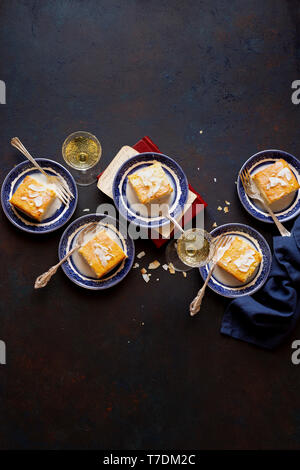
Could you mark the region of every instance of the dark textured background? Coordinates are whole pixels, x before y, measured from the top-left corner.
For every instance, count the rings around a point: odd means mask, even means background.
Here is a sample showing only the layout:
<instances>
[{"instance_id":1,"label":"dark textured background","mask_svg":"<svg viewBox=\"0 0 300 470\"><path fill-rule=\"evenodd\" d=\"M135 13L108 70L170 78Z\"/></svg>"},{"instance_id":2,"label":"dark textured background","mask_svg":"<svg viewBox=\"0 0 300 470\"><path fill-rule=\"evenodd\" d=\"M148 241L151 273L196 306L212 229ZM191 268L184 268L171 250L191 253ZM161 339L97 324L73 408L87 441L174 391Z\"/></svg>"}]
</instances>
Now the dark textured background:
<instances>
[{"instance_id":1,"label":"dark textured background","mask_svg":"<svg viewBox=\"0 0 300 470\"><path fill-rule=\"evenodd\" d=\"M18 135L35 156L50 157L61 162L61 143L70 132L83 129L96 133L103 145L102 169L106 166L123 144L132 145L145 134L151 136L164 153L176 158L185 170L189 180L208 201L205 223L209 230L213 222L245 222L260 230L270 240L276 229L258 223L247 215L238 202L234 182L240 166L252 154L265 148L280 148L299 156L299 108L291 103L291 82L299 77L299 2L290 0L167 1L163 0L43 0L0 0L0 78L7 83L7 105L0 105L1 183L7 173L23 157L9 145L10 137ZM275 352L268 352L220 335L219 328L227 301L208 291L201 315L191 320L188 315L188 306L201 282L196 269L185 279L179 274L159 273L160 282L145 284L137 270L133 270L121 284L106 292L96 293L77 288L60 271L45 290L33 292L34 277L56 262L58 242L62 231L36 238L20 232L9 223L1 210L1 296L0 337L7 343L7 366L0 366L0 448L10 448L215 449L300 448L300 369L291 364L291 341L300 337L300 324L288 342ZM82 215L86 206L93 210L106 198L93 186L79 191L80 199L74 218ZM152 242L137 242L137 250L146 249L145 263L157 258L164 260L164 249L158 252ZM226 199L232 202L228 215L215 210Z\"/></svg>"}]
</instances>

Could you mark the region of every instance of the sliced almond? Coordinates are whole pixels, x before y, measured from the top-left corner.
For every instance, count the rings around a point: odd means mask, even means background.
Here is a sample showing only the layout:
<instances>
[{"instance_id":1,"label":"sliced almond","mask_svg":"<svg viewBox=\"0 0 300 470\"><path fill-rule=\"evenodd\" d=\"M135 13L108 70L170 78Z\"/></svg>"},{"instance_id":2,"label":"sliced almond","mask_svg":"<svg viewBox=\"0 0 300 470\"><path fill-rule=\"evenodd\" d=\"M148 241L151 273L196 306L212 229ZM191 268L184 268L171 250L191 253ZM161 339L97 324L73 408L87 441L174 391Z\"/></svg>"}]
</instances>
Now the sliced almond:
<instances>
[{"instance_id":1,"label":"sliced almond","mask_svg":"<svg viewBox=\"0 0 300 470\"><path fill-rule=\"evenodd\" d=\"M145 256L145 252L144 251L140 252L138 255L137 253L137 258L141 259L141 258Z\"/></svg>"},{"instance_id":2,"label":"sliced almond","mask_svg":"<svg viewBox=\"0 0 300 470\"><path fill-rule=\"evenodd\" d=\"M168 266L169 265L165 264L161 266L163 267L162 268L166 271L168 270Z\"/></svg>"},{"instance_id":3,"label":"sliced almond","mask_svg":"<svg viewBox=\"0 0 300 470\"><path fill-rule=\"evenodd\" d=\"M228 205L232 204L228 201L226 200L225 200L225 203Z\"/></svg>"},{"instance_id":4,"label":"sliced almond","mask_svg":"<svg viewBox=\"0 0 300 470\"><path fill-rule=\"evenodd\" d=\"M184 278L188 277L187 276L187 273L183 271L182 273Z\"/></svg>"},{"instance_id":5,"label":"sliced almond","mask_svg":"<svg viewBox=\"0 0 300 470\"><path fill-rule=\"evenodd\" d=\"M224 212L227 213L229 212L229 208L227 207L228 206L224 207Z\"/></svg>"},{"instance_id":6,"label":"sliced almond","mask_svg":"<svg viewBox=\"0 0 300 470\"><path fill-rule=\"evenodd\" d=\"M142 274L142 276L145 282L148 283L150 280L150 278L148 274Z\"/></svg>"},{"instance_id":7,"label":"sliced almond","mask_svg":"<svg viewBox=\"0 0 300 470\"><path fill-rule=\"evenodd\" d=\"M222 211L223 210L221 206L218 206L217 210L220 211Z\"/></svg>"},{"instance_id":8,"label":"sliced almond","mask_svg":"<svg viewBox=\"0 0 300 470\"><path fill-rule=\"evenodd\" d=\"M148 269L153 270L153 269L157 269L160 265L160 262L158 260L154 260L156 261L151 262L148 267Z\"/></svg>"},{"instance_id":9,"label":"sliced almond","mask_svg":"<svg viewBox=\"0 0 300 470\"><path fill-rule=\"evenodd\" d=\"M168 269L169 269L170 274L175 274L175 271L174 267L172 263L169 263Z\"/></svg>"}]
</instances>

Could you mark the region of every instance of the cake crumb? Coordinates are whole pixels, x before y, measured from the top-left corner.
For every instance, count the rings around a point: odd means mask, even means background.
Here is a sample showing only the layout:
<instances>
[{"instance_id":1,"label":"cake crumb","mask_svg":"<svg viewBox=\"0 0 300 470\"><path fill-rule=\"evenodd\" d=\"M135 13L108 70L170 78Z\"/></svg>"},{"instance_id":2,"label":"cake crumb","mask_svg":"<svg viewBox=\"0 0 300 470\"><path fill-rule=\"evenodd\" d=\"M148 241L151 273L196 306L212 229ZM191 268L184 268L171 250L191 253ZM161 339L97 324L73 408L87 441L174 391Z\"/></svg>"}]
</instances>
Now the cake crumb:
<instances>
[{"instance_id":1,"label":"cake crumb","mask_svg":"<svg viewBox=\"0 0 300 470\"><path fill-rule=\"evenodd\" d=\"M229 212L229 208L227 207L228 206L224 207L224 213L228 213Z\"/></svg>"},{"instance_id":2,"label":"cake crumb","mask_svg":"<svg viewBox=\"0 0 300 470\"><path fill-rule=\"evenodd\" d=\"M203 130L200 130L199 133L202 134L203 132Z\"/></svg>"},{"instance_id":3,"label":"cake crumb","mask_svg":"<svg viewBox=\"0 0 300 470\"><path fill-rule=\"evenodd\" d=\"M159 281L159 278L156 278L156 281Z\"/></svg>"},{"instance_id":4,"label":"cake crumb","mask_svg":"<svg viewBox=\"0 0 300 470\"><path fill-rule=\"evenodd\" d=\"M188 277L187 276L187 273L183 271L182 273L184 278Z\"/></svg>"},{"instance_id":5,"label":"cake crumb","mask_svg":"<svg viewBox=\"0 0 300 470\"><path fill-rule=\"evenodd\" d=\"M135 263L133 267L133 269L135 269L139 267L139 263Z\"/></svg>"},{"instance_id":6,"label":"cake crumb","mask_svg":"<svg viewBox=\"0 0 300 470\"><path fill-rule=\"evenodd\" d=\"M169 263L168 269L169 269L170 274L175 274L175 271L174 267L172 263Z\"/></svg>"},{"instance_id":7,"label":"cake crumb","mask_svg":"<svg viewBox=\"0 0 300 470\"><path fill-rule=\"evenodd\" d=\"M217 178L214 177L214 183L217 183Z\"/></svg>"},{"instance_id":8,"label":"cake crumb","mask_svg":"<svg viewBox=\"0 0 300 470\"><path fill-rule=\"evenodd\" d=\"M91 210L89 208L85 208L84 210L83 208L83 212L89 212Z\"/></svg>"},{"instance_id":9,"label":"cake crumb","mask_svg":"<svg viewBox=\"0 0 300 470\"><path fill-rule=\"evenodd\" d=\"M225 200L225 203L228 205L232 204L228 201L226 200Z\"/></svg>"},{"instance_id":10,"label":"cake crumb","mask_svg":"<svg viewBox=\"0 0 300 470\"><path fill-rule=\"evenodd\" d=\"M153 270L153 269L157 269L160 265L160 262L158 260L154 260L156 261L151 262L148 267L148 269Z\"/></svg>"},{"instance_id":11,"label":"cake crumb","mask_svg":"<svg viewBox=\"0 0 300 470\"><path fill-rule=\"evenodd\" d=\"M165 264L161 266L163 267L162 268L166 271L168 270L168 266L169 265Z\"/></svg>"},{"instance_id":12,"label":"cake crumb","mask_svg":"<svg viewBox=\"0 0 300 470\"><path fill-rule=\"evenodd\" d=\"M217 227L217 223L215 221L212 225L212 227L216 228Z\"/></svg>"},{"instance_id":13,"label":"cake crumb","mask_svg":"<svg viewBox=\"0 0 300 470\"><path fill-rule=\"evenodd\" d=\"M150 280L150 278L148 274L142 274L142 276L145 282L148 283Z\"/></svg>"},{"instance_id":14,"label":"cake crumb","mask_svg":"<svg viewBox=\"0 0 300 470\"><path fill-rule=\"evenodd\" d=\"M142 274L146 274L147 272L148 271L144 268L142 268L141 271Z\"/></svg>"},{"instance_id":15,"label":"cake crumb","mask_svg":"<svg viewBox=\"0 0 300 470\"><path fill-rule=\"evenodd\" d=\"M141 258L145 256L145 252L143 251L141 251L137 256L137 258L141 259Z\"/></svg>"},{"instance_id":16,"label":"cake crumb","mask_svg":"<svg viewBox=\"0 0 300 470\"><path fill-rule=\"evenodd\" d=\"M217 210L220 211L222 211L223 210L221 206L218 206Z\"/></svg>"}]
</instances>

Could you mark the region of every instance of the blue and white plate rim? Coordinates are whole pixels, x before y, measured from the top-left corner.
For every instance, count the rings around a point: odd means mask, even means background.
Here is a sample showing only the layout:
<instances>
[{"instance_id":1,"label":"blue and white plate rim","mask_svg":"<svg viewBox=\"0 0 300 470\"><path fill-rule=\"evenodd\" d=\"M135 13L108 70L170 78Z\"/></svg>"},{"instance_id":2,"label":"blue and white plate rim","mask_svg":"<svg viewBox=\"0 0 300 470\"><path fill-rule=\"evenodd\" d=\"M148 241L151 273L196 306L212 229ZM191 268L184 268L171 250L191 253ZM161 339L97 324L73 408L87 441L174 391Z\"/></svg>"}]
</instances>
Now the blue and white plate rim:
<instances>
[{"instance_id":1,"label":"blue and white plate rim","mask_svg":"<svg viewBox=\"0 0 300 470\"><path fill-rule=\"evenodd\" d=\"M231 233L246 237L247 233L250 236L249 241L256 241L256 247L262 255L262 261L258 270L254 278L247 283L238 287L226 286L212 276L207 285L215 292L224 297L234 298L252 294L259 290L265 283L269 275L272 264L272 254L268 243L262 235L253 228L245 224L237 223L229 223L218 227L211 231L210 233L212 237L216 237L220 235L230 234ZM210 264L208 264L199 268L200 274L205 282L208 273Z\"/></svg>"},{"instance_id":2,"label":"blue and white plate rim","mask_svg":"<svg viewBox=\"0 0 300 470\"><path fill-rule=\"evenodd\" d=\"M124 266L120 271L114 274L111 280L103 278L103 279L90 278L79 272L78 267L76 271L75 268L74 263L72 263L72 257L62 264L62 268L67 277L74 283L81 287L91 290L103 290L115 286L125 278L130 271L135 257L135 247L134 242L129 235L126 226L113 217L105 214L94 213L81 216L70 224L65 230L60 239L58 250L58 255L60 260L64 257L67 251L71 249L74 238L87 223L95 221L100 221L105 218L109 223L110 228L114 227L114 231L121 242L124 250L126 244L126 253L128 257L123 262ZM69 243L65 239L72 237ZM120 228L120 230L117 229L117 224ZM120 267L123 266L121 262Z\"/></svg>"},{"instance_id":3,"label":"blue and white plate rim","mask_svg":"<svg viewBox=\"0 0 300 470\"><path fill-rule=\"evenodd\" d=\"M12 208L9 199L14 191L12 191L12 183L21 176L20 181L17 181L17 186L19 186L27 174L34 174L39 172L27 159L21 162L12 168L6 176L2 184L1 191L1 203L4 212L9 221L19 229L28 233L39 234L49 233L58 229L67 223L72 216L76 208L78 199L78 193L75 181L71 174L64 166L57 162L48 158L37 158L36 161L46 170L57 170L68 184L74 196L67 208L62 206L61 213L52 222L51 217L42 222L36 222L28 218ZM23 216L26 220L26 223L22 221ZM10 181L13 177L14 179Z\"/></svg>"},{"instance_id":4,"label":"blue and white plate rim","mask_svg":"<svg viewBox=\"0 0 300 470\"><path fill-rule=\"evenodd\" d=\"M268 149L256 153L249 158L242 166L237 179L237 190L240 201L243 206L248 213L258 220L268 223L274 223L271 217L265 212L257 207L245 193L240 177L240 173L245 169L248 169L250 173L257 167L265 163L270 162L270 164L281 158L287 161L292 168L293 172L300 183L300 161L293 155L280 149ZM300 191L299 189L291 205L279 212L275 212L276 215L281 222L286 222L296 217L300 212Z\"/></svg>"},{"instance_id":5,"label":"blue and white plate rim","mask_svg":"<svg viewBox=\"0 0 300 470\"><path fill-rule=\"evenodd\" d=\"M170 212L173 217L177 217L183 210L188 198L188 194L189 190L187 178L181 166L172 158L162 153L150 152L145 152L136 155L125 161L118 170L114 178L113 185L113 196L115 204L121 215L134 224L146 227L160 227L170 223L167 218L161 217L153 218L153 220L145 218L139 218L139 216L129 214L127 210L126 211L127 205L119 203L120 195L120 186L124 181L132 168L133 164L153 163L159 161L166 170L175 170L180 179L180 188L176 184L176 190L180 189L180 194L179 191L175 202L177 203L176 206L173 202Z\"/></svg>"}]
</instances>

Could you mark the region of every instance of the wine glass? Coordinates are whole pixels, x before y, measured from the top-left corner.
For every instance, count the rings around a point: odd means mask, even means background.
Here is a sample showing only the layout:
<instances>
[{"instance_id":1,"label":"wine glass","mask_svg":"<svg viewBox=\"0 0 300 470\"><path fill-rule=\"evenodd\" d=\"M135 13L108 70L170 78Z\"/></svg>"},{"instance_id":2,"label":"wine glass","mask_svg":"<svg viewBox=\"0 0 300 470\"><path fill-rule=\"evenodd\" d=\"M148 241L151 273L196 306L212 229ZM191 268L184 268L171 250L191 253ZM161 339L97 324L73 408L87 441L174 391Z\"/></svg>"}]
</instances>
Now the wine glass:
<instances>
[{"instance_id":1,"label":"wine glass","mask_svg":"<svg viewBox=\"0 0 300 470\"><path fill-rule=\"evenodd\" d=\"M94 135L85 131L78 131L69 135L65 140L62 147L62 154L65 161L70 168L70 171L78 185L85 186L89 185L97 181L97 176L99 173L99 163L102 153L102 148L100 143Z\"/></svg>"},{"instance_id":2,"label":"wine glass","mask_svg":"<svg viewBox=\"0 0 300 470\"><path fill-rule=\"evenodd\" d=\"M167 245L166 254L167 263L172 265L176 271L187 271L194 268L206 265L212 258L214 251L214 243L211 235L203 229L197 228L191 228L191 229L184 231L177 240L173 240Z\"/></svg>"}]
</instances>

